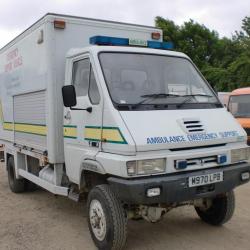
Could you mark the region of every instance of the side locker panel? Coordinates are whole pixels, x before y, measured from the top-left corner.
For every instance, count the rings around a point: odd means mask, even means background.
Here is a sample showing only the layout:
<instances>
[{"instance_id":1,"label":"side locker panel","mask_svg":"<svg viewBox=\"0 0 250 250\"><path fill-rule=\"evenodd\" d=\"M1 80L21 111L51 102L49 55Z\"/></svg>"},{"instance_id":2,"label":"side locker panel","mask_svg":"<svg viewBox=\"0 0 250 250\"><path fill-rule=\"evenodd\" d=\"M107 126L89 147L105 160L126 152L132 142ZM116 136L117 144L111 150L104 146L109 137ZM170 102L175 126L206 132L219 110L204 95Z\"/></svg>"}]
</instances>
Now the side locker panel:
<instances>
[{"instance_id":1,"label":"side locker panel","mask_svg":"<svg viewBox=\"0 0 250 250\"><path fill-rule=\"evenodd\" d=\"M46 115L46 101L45 103L46 91L44 90L42 91L38 91L30 93L18 95L14 96L14 118L13 116L14 124L14 142L17 144L24 145L34 149L43 151L47 150L47 144L46 146L47 138Z\"/></svg>"}]
</instances>

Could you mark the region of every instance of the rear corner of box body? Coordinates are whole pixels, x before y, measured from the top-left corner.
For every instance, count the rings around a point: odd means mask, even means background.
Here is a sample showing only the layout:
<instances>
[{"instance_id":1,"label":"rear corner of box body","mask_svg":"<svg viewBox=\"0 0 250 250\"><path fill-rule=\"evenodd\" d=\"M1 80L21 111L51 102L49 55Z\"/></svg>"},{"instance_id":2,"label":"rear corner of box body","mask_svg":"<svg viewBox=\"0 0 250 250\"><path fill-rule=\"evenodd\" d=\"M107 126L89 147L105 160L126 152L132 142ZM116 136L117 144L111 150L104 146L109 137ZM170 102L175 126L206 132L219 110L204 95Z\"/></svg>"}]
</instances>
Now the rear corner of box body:
<instances>
[{"instance_id":1,"label":"rear corner of box body","mask_svg":"<svg viewBox=\"0 0 250 250\"><path fill-rule=\"evenodd\" d=\"M63 104L62 99L61 88L64 83L64 71L58 72L58 68L56 54L57 47L56 42L56 37L54 28L53 24L49 20L46 24L47 41L46 54L48 71L47 78L47 136L48 154L48 158L51 163L64 163L64 157L63 134ZM66 61L65 55L61 60ZM59 79L58 78L62 73L63 77Z\"/></svg>"},{"instance_id":2,"label":"rear corner of box body","mask_svg":"<svg viewBox=\"0 0 250 250\"><path fill-rule=\"evenodd\" d=\"M0 127L0 137L1 141L7 141L36 149L40 151L47 152L50 163L59 163L64 162L63 145L62 111L63 109L61 99L61 89L57 87L55 68L55 63L54 52L55 48L54 29L51 24L45 17L20 35L2 49L0 51L0 114L1 118Z\"/></svg>"}]
</instances>

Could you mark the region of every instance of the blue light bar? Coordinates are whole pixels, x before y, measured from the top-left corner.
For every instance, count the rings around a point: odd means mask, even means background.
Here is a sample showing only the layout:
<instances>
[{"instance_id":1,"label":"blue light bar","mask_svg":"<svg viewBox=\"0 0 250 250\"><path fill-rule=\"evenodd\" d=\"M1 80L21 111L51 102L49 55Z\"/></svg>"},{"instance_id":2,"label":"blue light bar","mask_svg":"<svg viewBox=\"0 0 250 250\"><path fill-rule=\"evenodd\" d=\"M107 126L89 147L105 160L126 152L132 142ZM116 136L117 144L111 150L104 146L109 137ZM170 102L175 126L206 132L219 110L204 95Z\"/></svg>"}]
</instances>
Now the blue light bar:
<instances>
[{"instance_id":1,"label":"blue light bar","mask_svg":"<svg viewBox=\"0 0 250 250\"><path fill-rule=\"evenodd\" d=\"M157 49L161 49L170 50L174 48L173 43L171 42L165 42L149 41L137 40L140 42L135 43L136 39L121 38L117 37L101 36L95 36L90 38L89 43L95 45L101 45L120 46L128 46L145 47Z\"/></svg>"},{"instance_id":2,"label":"blue light bar","mask_svg":"<svg viewBox=\"0 0 250 250\"><path fill-rule=\"evenodd\" d=\"M90 44L99 45L111 45L115 46L116 45L121 46L125 46L129 45L129 39L127 38L110 37L106 36L95 36L90 38Z\"/></svg>"},{"instance_id":3,"label":"blue light bar","mask_svg":"<svg viewBox=\"0 0 250 250\"><path fill-rule=\"evenodd\" d=\"M161 49L165 49L169 50L174 48L172 47L174 47L172 42L160 42L152 41L148 41L148 47L150 48Z\"/></svg>"}]
</instances>

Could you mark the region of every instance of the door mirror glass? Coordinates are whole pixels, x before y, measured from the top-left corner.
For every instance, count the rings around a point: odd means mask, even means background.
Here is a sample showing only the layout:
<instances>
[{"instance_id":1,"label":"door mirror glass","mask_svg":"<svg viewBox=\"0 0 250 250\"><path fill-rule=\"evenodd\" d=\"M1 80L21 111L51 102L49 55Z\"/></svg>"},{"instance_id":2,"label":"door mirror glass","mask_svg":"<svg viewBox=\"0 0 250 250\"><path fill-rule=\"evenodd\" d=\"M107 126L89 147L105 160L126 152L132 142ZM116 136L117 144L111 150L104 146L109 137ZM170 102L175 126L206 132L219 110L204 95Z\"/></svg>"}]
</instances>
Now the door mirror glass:
<instances>
[{"instance_id":1,"label":"door mirror glass","mask_svg":"<svg viewBox=\"0 0 250 250\"><path fill-rule=\"evenodd\" d=\"M76 97L75 87L72 85L66 85L68 86L63 86L62 90L63 102L65 107L71 107L76 106L77 102Z\"/></svg>"}]
</instances>

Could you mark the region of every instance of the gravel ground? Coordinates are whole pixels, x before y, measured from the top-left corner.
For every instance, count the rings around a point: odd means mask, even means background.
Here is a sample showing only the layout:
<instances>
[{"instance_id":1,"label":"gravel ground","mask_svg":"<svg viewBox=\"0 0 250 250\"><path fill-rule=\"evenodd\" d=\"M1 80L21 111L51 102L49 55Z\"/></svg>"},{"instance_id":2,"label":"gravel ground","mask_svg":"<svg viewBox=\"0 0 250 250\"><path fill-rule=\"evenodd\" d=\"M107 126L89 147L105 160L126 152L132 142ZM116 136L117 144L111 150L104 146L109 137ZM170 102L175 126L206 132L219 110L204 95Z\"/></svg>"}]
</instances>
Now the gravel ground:
<instances>
[{"instance_id":1,"label":"gravel ground","mask_svg":"<svg viewBox=\"0 0 250 250\"><path fill-rule=\"evenodd\" d=\"M83 203L76 203L63 197L57 197L43 190L38 190L32 193L14 194L9 191L6 173L1 163L0 168L0 250L53 250L81 250L96 249L91 239L88 229L86 218L86 209ZM188 249L196 250L205 249L205 250L224 249L228 250L243 249L250 250L250 183L236 189L236 209L235 214L231 221L222 227L212 227L200 221L192 207L183 207L170 211L160 223L153 224L143 221L130 221L128 228L128 239L125 249L136 249L159 250L163 249L176 250L183 250Z\"/></svg>"}]
</instances>

